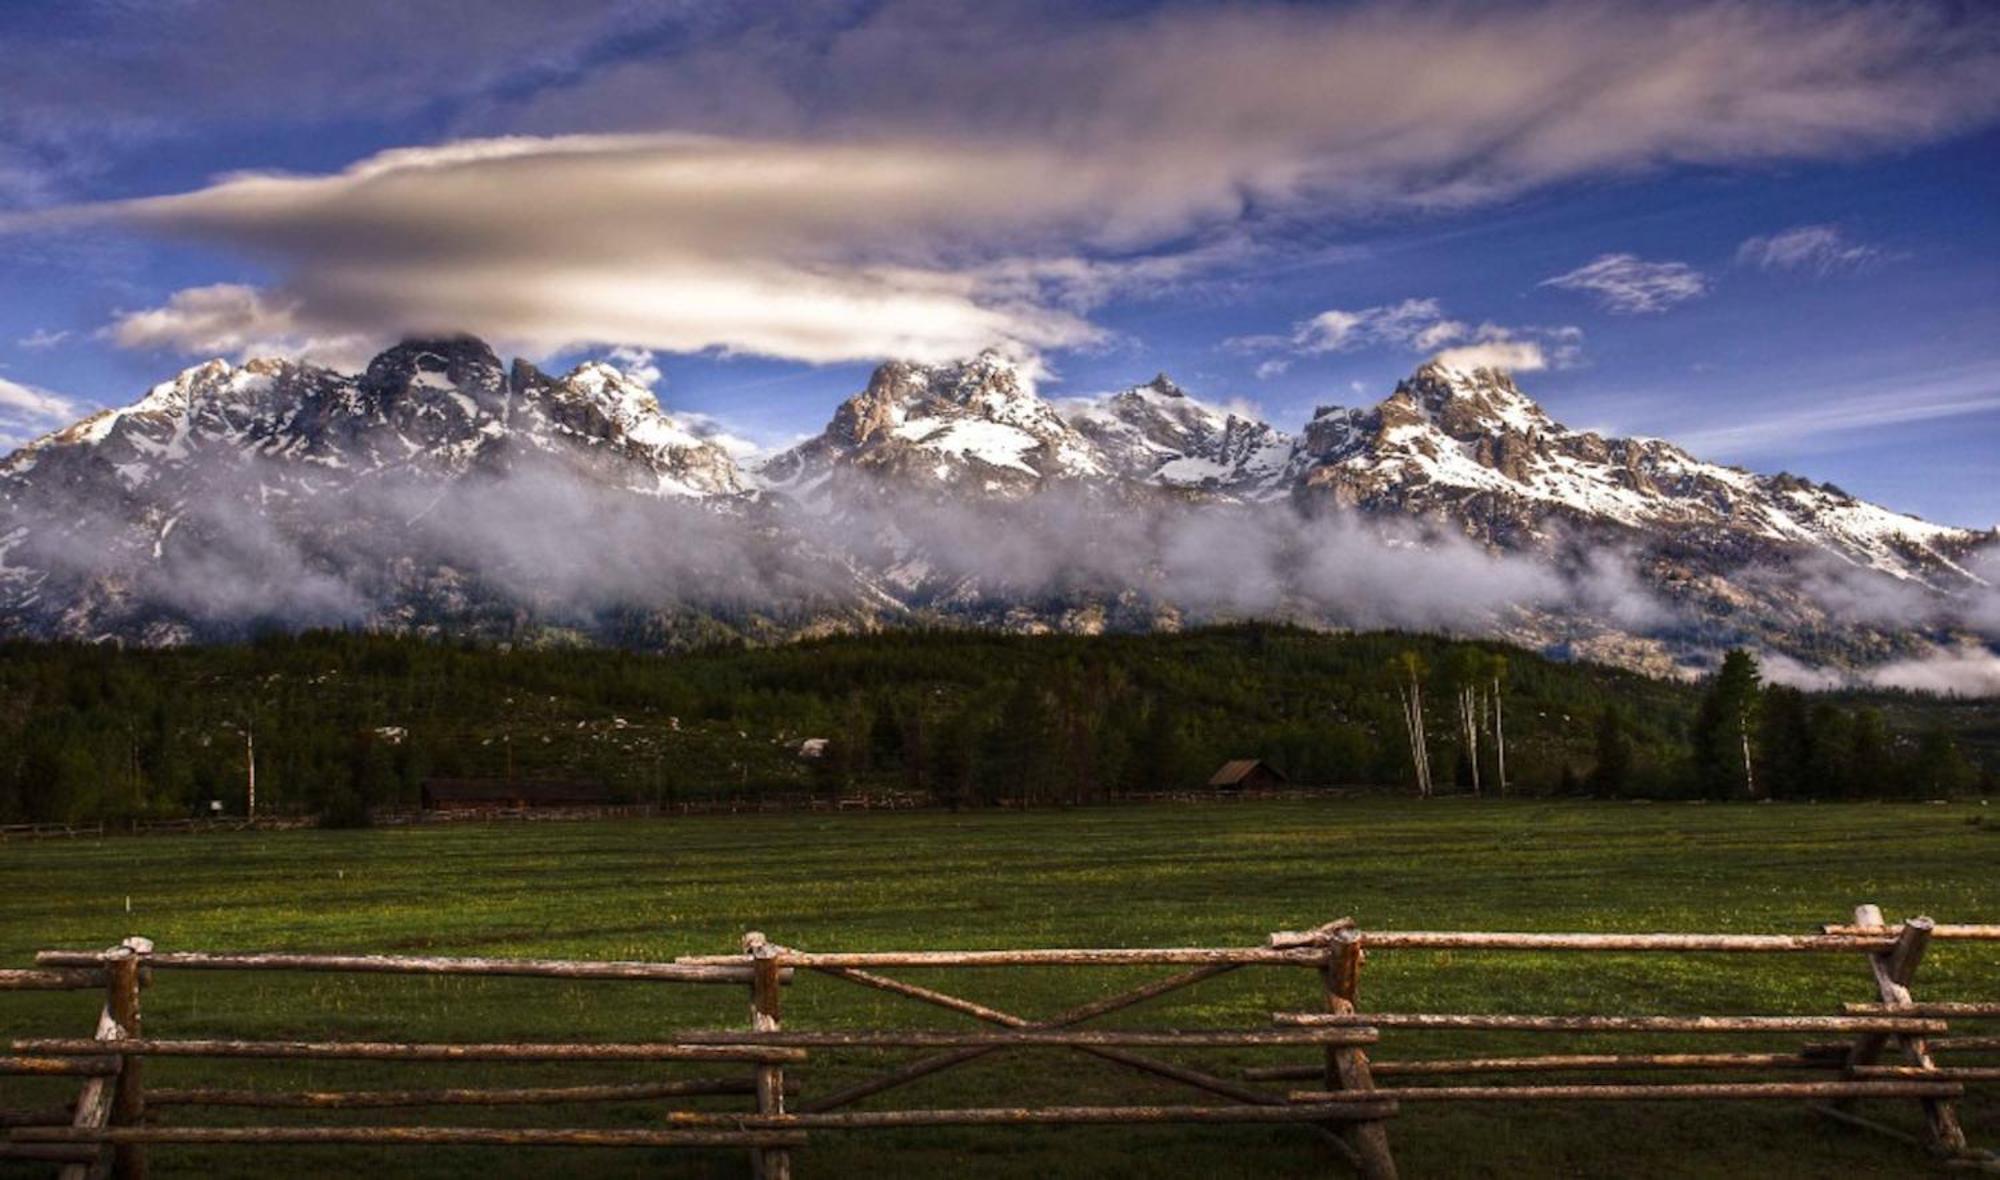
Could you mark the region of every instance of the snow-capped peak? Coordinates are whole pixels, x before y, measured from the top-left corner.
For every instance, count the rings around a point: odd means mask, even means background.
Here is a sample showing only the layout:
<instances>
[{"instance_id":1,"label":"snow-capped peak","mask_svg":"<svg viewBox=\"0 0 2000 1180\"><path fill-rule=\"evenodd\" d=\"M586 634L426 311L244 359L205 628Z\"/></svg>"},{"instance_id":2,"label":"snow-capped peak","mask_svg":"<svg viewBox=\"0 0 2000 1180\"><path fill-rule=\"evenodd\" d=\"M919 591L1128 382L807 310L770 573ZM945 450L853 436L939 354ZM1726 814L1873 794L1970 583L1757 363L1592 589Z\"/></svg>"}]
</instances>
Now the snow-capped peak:
<instances>
[{"instance_id":1,"label":"snow-capped peak","mask_svg":"<svg viewBox=\"0 0 2000 1180\"><path fill-rule=\"evenodd\" d=\"M1032 380L1017 363L995 349L966 360L940 365L895 360L877 367L864 390L840 405L822 435L771 458L759 472L769 485L815 501L830 479L845 474L939 487L963 487L982 494L1018 495L1034 490L1046 478L1076 479L1108 474L1101 455L1034 388Z\"/></svg>"},{"instance_id":2,"label":"snow-capped peak","mask_svg":"<svg viewBox=\"0 0 2000 1180\"><path fill-rule=\"evenodd\" d=\"M1291 437L1257 418L1215 407L1190 395L1163 372L1150 381L1104 397L1067 402L1070 423L1097 446L1118 473L1127 478L1173 488L1205 491L1253 499L1283 495L1295 451Z\"/></svg>"},{"instance_id":3,"label":"snow-capped peak","mask_svg":"<svg viewBox=\"0 0 2000 1180\"><path fill-rule=\"evenodd\" d=\"M1965 577L1952 556L1971 544L1975 535L1897 514L1788 476L1767 477L1699 460L1670 443L1573 431L1553 419L1500 370L1455 368L1434 362L1421 367L1371 410L1321 409L1308 427L1304 447L1312 462L1301 483L1304 492L1371 509L1459 516L1468 531L1491 543L1511 547L1552 545L1561 530L1609 525L1657 538L1693 531L1740 553L1824 550L1845 561L1900 578L1930 581L1936 574Z\"/></svg>"}]
</instances>

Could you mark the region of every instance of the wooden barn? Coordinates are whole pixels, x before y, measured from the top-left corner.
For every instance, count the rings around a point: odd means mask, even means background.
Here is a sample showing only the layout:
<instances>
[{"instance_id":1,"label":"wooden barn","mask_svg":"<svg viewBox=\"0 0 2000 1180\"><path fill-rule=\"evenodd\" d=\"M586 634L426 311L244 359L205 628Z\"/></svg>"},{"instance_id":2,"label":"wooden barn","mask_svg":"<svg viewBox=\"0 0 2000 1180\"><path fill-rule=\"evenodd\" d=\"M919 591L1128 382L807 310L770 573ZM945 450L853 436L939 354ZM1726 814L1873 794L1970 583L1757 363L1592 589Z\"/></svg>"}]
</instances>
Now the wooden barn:
<instances>
[{"instance_id":1,"label":"wooden barn","mask_svg":"<svg viewBox=\"0 0 2000 1180\"><path fill-rule=\"evenodd\" d=\"M1284 774L1261 759L1240 759L1224 762L1207 783L1211 789L1232 792L1246 790L1275 789L1287 784L1288 780Z\"/></svg>"},{"instance_id":2,"label":"wooden barn","mask_svg":"<svg viewBox=\"0 0 2000 1180\"><path fill-rule=\"evenodd\" d=\"M610 793L602 784L582 781L559 781L472 779L425 779L421 785L421 805L424 810L457 811L551 809L604 806L613 803Z\"/></svg>"}]
</instances>

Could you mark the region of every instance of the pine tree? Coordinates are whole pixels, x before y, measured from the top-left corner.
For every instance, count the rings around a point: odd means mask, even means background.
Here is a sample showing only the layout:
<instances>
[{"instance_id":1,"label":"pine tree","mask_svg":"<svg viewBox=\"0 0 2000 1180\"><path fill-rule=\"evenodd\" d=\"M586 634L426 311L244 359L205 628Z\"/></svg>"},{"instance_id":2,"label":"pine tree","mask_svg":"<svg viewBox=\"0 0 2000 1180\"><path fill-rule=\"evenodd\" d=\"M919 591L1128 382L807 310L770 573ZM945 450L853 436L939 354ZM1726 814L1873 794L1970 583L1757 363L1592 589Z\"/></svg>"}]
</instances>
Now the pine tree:
<instances>
[{"instance_id":1,"label":"pine tree","mask_svg":"<svg viewBox=\"0 0 2000 1180\"><path fill-rule=\"evenodd\" d=\"M1754 657L1740 649L1731 649L1709 683L1700 705L1692 737L1694 762L1701 789L1708 797L1718 799L1757 797L1752 755L1751 731L1759 700L1759 671Z\"/></svg>"},{"instance_id":2,"label":"pine tree","mask_svg":"<svg viewBox=\"0 0 2000 1180\"><path fill-rule=\"evenodd\" d=\"M1622 711L1616 705L1607 705L1599 714L1595 736L1595 763L1590 773L1589 784L1594 793L1605 796L1621 796L1630 785L1634 756Z\"/></svg>"},{"instance_id":3,"label":"pine tree","mask_svg":"<svg viewBox=\"0 0 2000 1180\"><path fill-rule=\"evenodd\" d=\"M1871 708L1859 710L1855 715L1850 730L1850 742L1847 760L1852 792L1855 797L1882 798L1896 795L1898 785L1886 728L1881 713Z\"/></svg>"},{"instance_id":4,"label":"pine tree","mask_svg":"<svg viewBox=\"0 0 2000 1180\"><path fill-rule=\"evenodd\" d=\"M1802 798L1813 794L1809 777L1813 758L1810 717L1804 694L1797 689L1782 685L1773 685L1764 690L1758 729L1758 764L1765 794L1774 799Z\"/></svg>"}]
</instances>

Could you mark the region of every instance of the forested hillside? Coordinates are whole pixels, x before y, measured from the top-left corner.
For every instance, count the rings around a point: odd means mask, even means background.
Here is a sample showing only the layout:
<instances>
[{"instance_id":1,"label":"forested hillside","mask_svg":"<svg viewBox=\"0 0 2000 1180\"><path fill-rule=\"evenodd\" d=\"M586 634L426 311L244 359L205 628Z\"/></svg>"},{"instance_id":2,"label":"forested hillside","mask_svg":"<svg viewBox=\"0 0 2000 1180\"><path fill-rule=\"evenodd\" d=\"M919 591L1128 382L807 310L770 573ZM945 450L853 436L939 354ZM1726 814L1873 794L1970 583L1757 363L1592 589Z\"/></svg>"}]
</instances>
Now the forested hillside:
<instances>
[{"instance_id":1,"label":"forested hillside","mask_svg":"<svg viewBox=\"0 0 2000 1180\"><path fill-rule=\"evenodd\" d=\"M246 807L246 761L254 743L259 810L361 822L370 808L414 806L425 777L590 780L636 802L743 793L907 789L952 806L1096 802L1131 793L1199 787L1223 759L1263 757L1299 784L1416 792L1420 749L1437 795L1502 791L1517 794L1583 793L1664 797L1924 797L1991 789L2000 760L2000 705L1902 696L1818 697L1760 685L1748 658L1703 685L1666 682L1589 664L1552 662L1516 649L1395 633L1335 635L1256 625L1168 635L1024 637L962 632L898 633L668 656L593 649L520 650L348 633L272 637L248 645L151 651L28 643L0 646L0 822L117 820ZM1409 700L1422 695L1426 740L1411 742Z\"/></svg>"}]
</instances>

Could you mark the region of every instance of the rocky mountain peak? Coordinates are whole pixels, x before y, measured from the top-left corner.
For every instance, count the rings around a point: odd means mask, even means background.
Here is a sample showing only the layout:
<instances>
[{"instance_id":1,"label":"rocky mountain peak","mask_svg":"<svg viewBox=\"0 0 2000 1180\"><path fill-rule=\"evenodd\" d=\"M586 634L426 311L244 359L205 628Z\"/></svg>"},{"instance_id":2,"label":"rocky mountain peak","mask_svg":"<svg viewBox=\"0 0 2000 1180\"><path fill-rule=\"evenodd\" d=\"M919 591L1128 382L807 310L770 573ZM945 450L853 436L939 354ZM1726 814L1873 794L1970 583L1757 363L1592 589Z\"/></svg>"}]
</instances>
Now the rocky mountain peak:
<instances>
[{"instance_id":1,"label":"rocky mountain peak","mask_svg":"<svg viewBox=\"0 0 2000 1180\"><path fill-rule=\"evenodd\" d=\"M508 387L506 366L486 343L472 336L455 336L430 339L409 339L385 351L371 360L359 382L364 391L390 399L415 389L456 390L480 400L502 397Z\"/></svg>"},{"instance_id":2,"label":"rocky mountain peak","mask_svg":"<svg viewBox=\"0 0 2000 1180\"><path fill-rule=\"evenodd\" d=\"M1385 416L1408 420L1420 415L1454 438L1525 436L1560 429L1538 404L1521 392L1508 372L1492 367L1464 368L1433 360L1419 367L1411 376L1401 381L1383 405Z\"/></svg>"}]
</instances>

